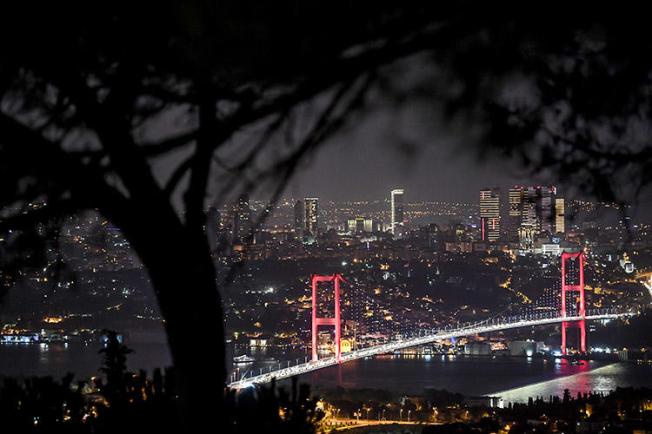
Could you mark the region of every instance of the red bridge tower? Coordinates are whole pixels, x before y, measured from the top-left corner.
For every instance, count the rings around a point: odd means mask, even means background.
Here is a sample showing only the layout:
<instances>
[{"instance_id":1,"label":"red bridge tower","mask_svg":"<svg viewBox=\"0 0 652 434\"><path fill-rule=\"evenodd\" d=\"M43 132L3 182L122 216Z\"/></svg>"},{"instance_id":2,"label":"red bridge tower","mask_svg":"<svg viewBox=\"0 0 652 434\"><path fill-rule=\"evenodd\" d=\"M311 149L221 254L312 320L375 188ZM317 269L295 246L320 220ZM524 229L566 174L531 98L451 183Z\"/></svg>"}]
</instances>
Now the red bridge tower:
<instances>
[{"instance_id":1,"label":"red bridge tower","mask_svg":"<svg viewBox=\"0 0 652 434\"><path fill-rule=\"evenodd\" d=\"M567 317L567 293L579 292L579 300L577 312L573 312L573 316L580 316L582 320L569 322L563 320L561 331L561 350L563 355L567 355L567 329L571 327L578 327L580 331L580 353L586 353L586 326L584 317L586 312L585 307L584 274L584 256L582 252L572 253L563 252L561 258L561 317ZM577 267L579 271L578 281L574 284L567 283L567 264L569 260L577 261Z\"/></svg>"},{"instance_id":2,"label":"red bridge tower","mask_svg":"<svg viewBox=\"0 0 652 434\"><path fill-rule=\"evenodd\" d=\"M335 326L335 356L338 362L341 362L341 346L340 348L341 332L340 305L340 282L344 281L343 277L339 274L332 275L314 275L311 277L312 295L312 361L318 361L317 344L318 326ZM319 282L333 282L334 290L334 317L327 318L317 317L317 308L318 304L317 287Z\"/></svg>"}]
</instances>

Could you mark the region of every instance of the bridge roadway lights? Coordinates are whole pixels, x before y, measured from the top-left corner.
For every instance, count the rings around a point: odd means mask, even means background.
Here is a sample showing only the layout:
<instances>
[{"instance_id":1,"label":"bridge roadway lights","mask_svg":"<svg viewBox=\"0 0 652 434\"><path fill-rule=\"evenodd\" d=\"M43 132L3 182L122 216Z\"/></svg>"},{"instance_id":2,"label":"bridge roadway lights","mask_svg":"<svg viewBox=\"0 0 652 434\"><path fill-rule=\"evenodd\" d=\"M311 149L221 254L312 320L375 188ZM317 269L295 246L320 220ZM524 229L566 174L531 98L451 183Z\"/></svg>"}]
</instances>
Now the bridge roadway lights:
<instances>
[{"instance_id":1,"label":"bridge roadway lights","mask_svg":"<svg viewBox=\"0 0 652 434\"><path fill-rule=\"evenodd\" d=\"M447 339L453 337L467 336L471 334L482 333L518 328L567 322L573 323L581 321L613 319L625 317L630 317L640 314L636 312L619 312L607 310L588 311L585 317L576 316L563 318L558 316L536 315L528 319L518 318L491 326L479 323L456 330L448 331L441 330L429 335L419 338L407 339L353 351L347 353L338 360L334 357L327 358L296 365L289 368L284 368L254 377L241 378L227 386L234 389L241 389L255 385L269 382L273 379L280 380L349 361L386 353L401 349L430 343L440 339Z\"/></svg>"},{"instance_id":2,"label":"bridge roadway lights","mask_svg":"<svg viewBox=\"0 0 652 434\"><path fill-rule=\"evenodd\" d=\"M318 333L318 327L326 325L335 327L335 356L337 363L341 363L341 328L340 305L340 282L344 281L343 277L339 274L332 275L311 275L312 297L312 362L318 361L317 341ZM332 282L334 289L334 317L329 318L317 316L318 301L317 292L317 287L319 282Z\"/></svg>"},{"instance_id":3,"label":"bridge roadway lights","mask_svg":"<svg viewBox=\"0 0 652 434\"><path fill-rule=\"evenodd\" d=\"M580 353L586 353L586 323L585 319L586 314L585 303L584 278L584 256L582 252L572 253L563 252L561 258L561 318L567 317L567 293L579 292L579 308L576 316L582 317L581 320L572 322L563 320L561 330L561 351L563 355L567 355L567 329L574 326L579 328L580 332ZM579 268L579 282L575 285L567 283L566 263L570 260L577 260Z\"/></svg>"}]
</instances>

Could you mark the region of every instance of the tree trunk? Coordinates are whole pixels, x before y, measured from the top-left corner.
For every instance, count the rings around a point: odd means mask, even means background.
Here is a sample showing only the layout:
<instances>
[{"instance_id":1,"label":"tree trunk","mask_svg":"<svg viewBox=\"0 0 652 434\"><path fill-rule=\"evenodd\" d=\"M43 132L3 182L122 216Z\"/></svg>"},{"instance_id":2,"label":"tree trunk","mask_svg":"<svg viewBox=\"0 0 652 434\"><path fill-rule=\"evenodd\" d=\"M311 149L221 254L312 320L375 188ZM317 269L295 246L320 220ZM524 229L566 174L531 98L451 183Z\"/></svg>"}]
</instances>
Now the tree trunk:
<instances>
[{"instance_id":1,"label":"tree trunk","mask_svg":"<svg viewBox=\"0 0 652 434\"><path fill-rule=\"evenodd\" d=\"M215 273L209 256L208 266L195 264L182 258L185 252L174 256L178 258L178 263L168 267L156 266L150 268L150 275L158 296L159 304L165 320L165 327L178 381L183 421L189 432L200 432L196 429L220 424L222 420L222 403L225 374L225 356L222 311L215 280ZM189 253L189 259L197 256Z\"/></svg>"},{"instance_id":2,"label":"tree trunk","mask_svg":"<svg viewBox=\"0 0 652 434\"><path fill-rule=\"evenodd\" d=\"M205 237L191 237L170 209L158 213L148 212L148 217L140 216L141 224L124 232L132 246L147 269L165 322L165 328L177 378L183 432L194 433L207 431L207 427L220 427L223 423L223 400L226 374L225 361L224 329L221 300L217 287L215 269Z\"/></svg>"}]
</instances>

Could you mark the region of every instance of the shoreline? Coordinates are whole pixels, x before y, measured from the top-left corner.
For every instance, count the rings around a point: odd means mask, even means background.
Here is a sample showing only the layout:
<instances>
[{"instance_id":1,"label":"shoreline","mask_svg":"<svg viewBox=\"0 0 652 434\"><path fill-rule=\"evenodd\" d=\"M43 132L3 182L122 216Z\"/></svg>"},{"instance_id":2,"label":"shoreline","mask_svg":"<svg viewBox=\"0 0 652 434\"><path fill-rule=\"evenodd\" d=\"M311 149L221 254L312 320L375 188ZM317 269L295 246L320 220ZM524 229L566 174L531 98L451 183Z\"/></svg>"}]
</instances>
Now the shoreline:
<instances>
[{"instance_id":1,"label":"shoreline","mask_svg":"<svg viewBox=\"0 0 652 434\"><path fill-rule=\"evenodd\" d=\"M533 383L527 385L495 392L487 395L487 396L498 397L502 399L505 404L510 403L518 403L527 402L527 399L505 399L505 395L521 394L535 399L540 396L547 400L548 396L540 394L528 395L526 391L531 388L540 388L546 385L554 385L563 382L567 382L572 379L577 379L590 375L599 374L599 373L612 370L617 367L621 367L625 364L621 362L615 362L604 366L602 366L582 372L563 376L556 378ZM614 390L614 389L605 390L600 389L591 391L596 392L606 392ZM553 396L559 394L552 394ZM568 389L570 390L571 385Z\"/></svg>"}]
</instances>

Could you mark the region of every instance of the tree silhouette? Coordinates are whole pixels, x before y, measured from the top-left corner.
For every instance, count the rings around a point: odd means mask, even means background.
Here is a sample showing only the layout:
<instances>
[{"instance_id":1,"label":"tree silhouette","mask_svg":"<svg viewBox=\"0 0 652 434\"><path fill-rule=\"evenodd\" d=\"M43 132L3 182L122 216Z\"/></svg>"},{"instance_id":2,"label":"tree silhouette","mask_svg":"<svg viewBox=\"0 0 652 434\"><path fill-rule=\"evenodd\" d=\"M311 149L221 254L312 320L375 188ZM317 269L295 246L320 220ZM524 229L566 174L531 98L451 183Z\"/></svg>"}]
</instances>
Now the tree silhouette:
<instances>
[{"instance_id":1,"label":"tree silhouette","mask_svg":"<svg viewBox=\"0 0 652 434\"><path fill-rule=\"evenodd\" d=\"M400 104L421 99L441 107L450 120L459 115L478 124L478 141L488 153L517 157L534 172L552 173L604 199L621 200L623 190L641 191L649 182L649 85L652 44L644 14L632 8L621 14L595 3L564 4L557 1L534 7L510 1L495 5L465 2L448 5L417 3L405 8L393 2L278 2L193 0L181 3L164 0L102 4L74 1L65 4L17 2L1 6L0 31L0 231L4 236L0 282L6 288L20 269L45 262L39 248L53 236L43 229L55 218L95 209L121 229L149 273L165 324L189 431L201 427L207 414L220 420L225 372L221 302L205 226L208 201L218 205L253 189L265 190L272 205L302 160L371 103ZM396 71L402 65L420 72L407 79Z\"/></svg>"},{"instance_id":2,"label":"tree silhouette","mask_svg":"<svg viewBox=\"0 0 652 434\"><path fill-rule=\"evenodd\" d=\"M121 343L117 331L105 330L104 334L106 338L106 342L103 348L99 351L103 356L103 363L100 371L106 375L106 382L104 386L104 394L109 404L113 407L123 406L126 404L127 378L127 355L132 352L127 346Z\"/></svg>"},{"instance_id":3,"label":"tree silhouette","mask_svg":"<svg viewBox=\"0 0 652 434\"><path fill-rule=\"evenodd\" d=\"M28 252L3 267L3 280L10 284L9 271L44 263L35 246L49 238L38 229L42 223L89 208L100 212L122 230L149 273L162 315L179 383L186 420L194 424L210 413L220 420L221 398L225 375L221 305L211 253L204 231L207 194L216 195L216 204L267 180L274 200L303 157L344 124L349 113L359 107L368 84L366 52L341 58L342 51L356 40L368 40L376 29L359 31L355 19L363 17L364 8L352 8L341 22L341 35L327 34L322 17L340 15L324 2L307 8L298 3L216 2L198 0L179 5L172 2L114 2L99 8L79 1L61 5L14 5L3 7L0 55L0 86L2 109L0 113L0 202L3 212L0 230L19 230L8 235L2 250ZM269 138L290 121L299 105L318 98L314 112L300 114L306 121L282 143ZM174 154L171 168L161 175L157 170L168 155ZM218 151L236 155L225 159ZM210 346L213 355L207 356L204 347ZM47 206L33 205L46 198Z\"/></svg>"}]
</instances>

